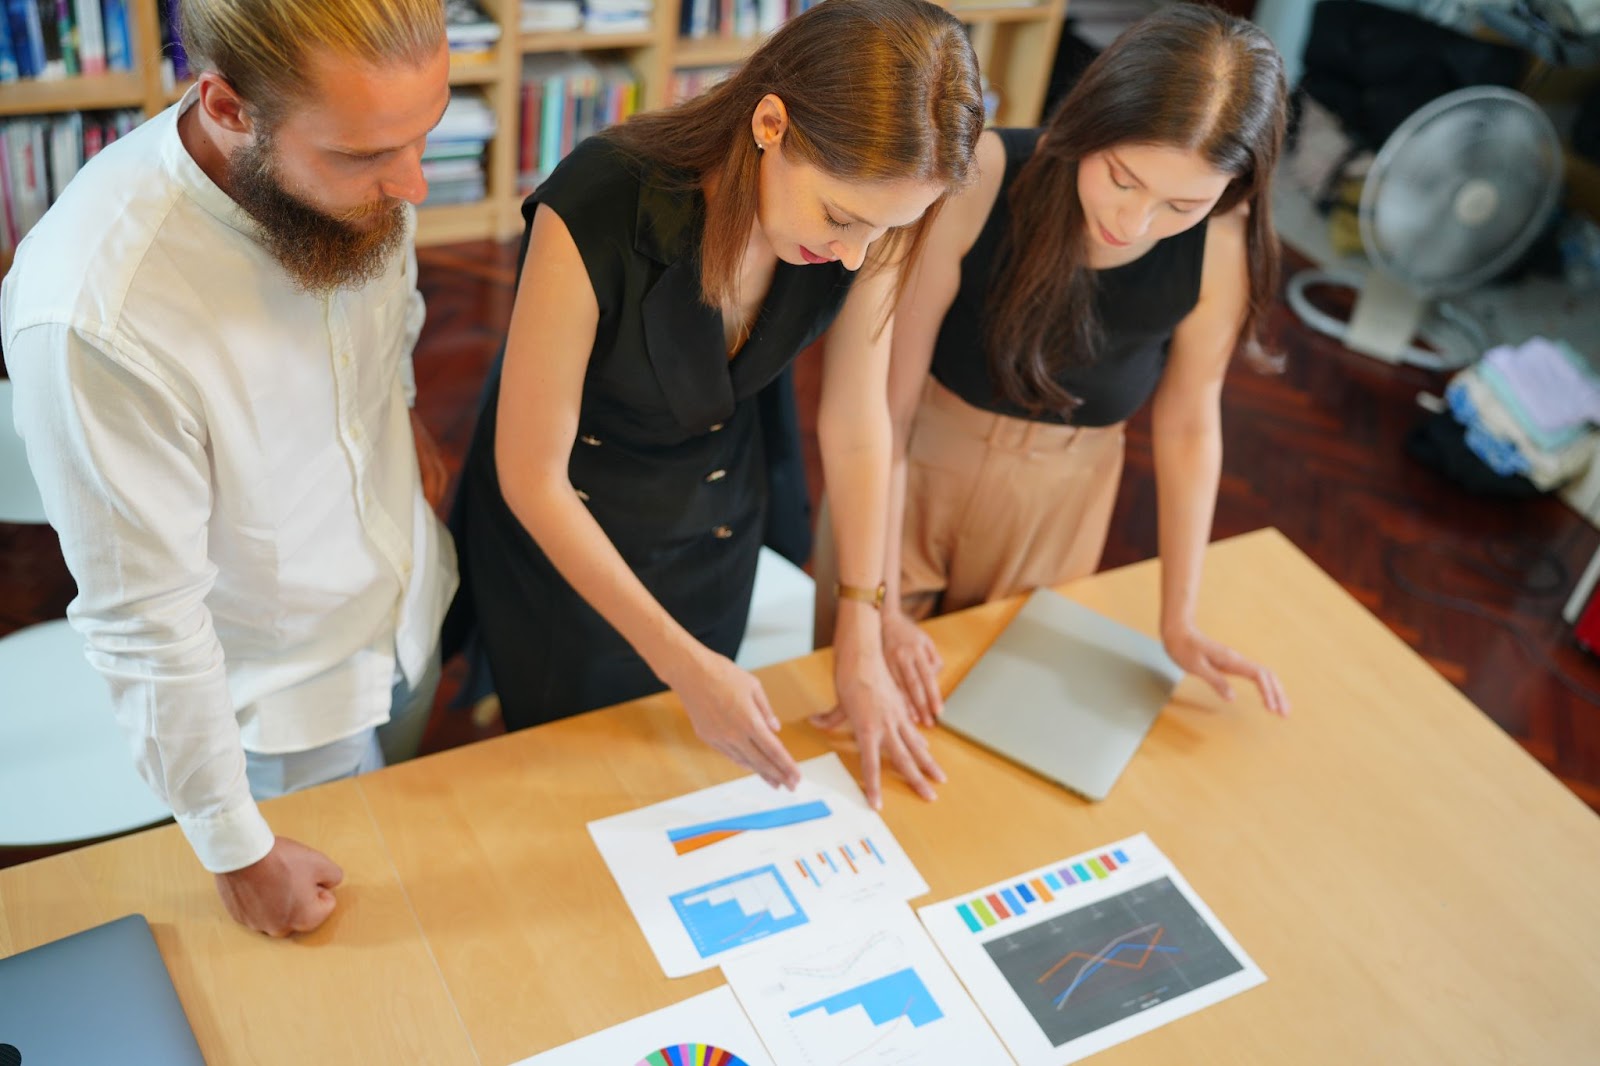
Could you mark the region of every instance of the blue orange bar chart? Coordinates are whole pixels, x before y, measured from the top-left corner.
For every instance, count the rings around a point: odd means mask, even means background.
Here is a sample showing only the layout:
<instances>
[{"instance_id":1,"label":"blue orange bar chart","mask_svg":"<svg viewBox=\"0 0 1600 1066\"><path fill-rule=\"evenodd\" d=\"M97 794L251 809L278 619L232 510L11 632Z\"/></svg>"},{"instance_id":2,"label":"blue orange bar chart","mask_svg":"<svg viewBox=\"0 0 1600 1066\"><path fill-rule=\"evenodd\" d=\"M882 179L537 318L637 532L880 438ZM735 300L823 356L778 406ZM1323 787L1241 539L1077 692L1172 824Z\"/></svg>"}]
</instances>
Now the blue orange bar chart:
<instances>
[{"instance_id":1,"label":"blue orange bar chart","mask_svg":"<svg viewBox=\"0 0 1600 1066\"><path fill-rule=\"evenodd\" d=\"M794 869L801 880L819 888L837 875L859 875L863 869L887 865L886 860L869 835L823 850L796 857L793 861Z\"/></svg>"},{"instance_id":2,"label":"blue orange bar chart","mask_svg":"<svg viewBox=\"0 0 1600 1066\"><path fill-rule=\"evenodd\" d=\"M1059 868L958 904L956 910L971 932L978 933L1007 920L1026 914L1030 908L1053 901L1056 895L1076 885L1105 879L1113 872L1129 863L1129 858L1122 849L1114 849L1101 854L1063 865Z\"/></svg>"}]
</instances>

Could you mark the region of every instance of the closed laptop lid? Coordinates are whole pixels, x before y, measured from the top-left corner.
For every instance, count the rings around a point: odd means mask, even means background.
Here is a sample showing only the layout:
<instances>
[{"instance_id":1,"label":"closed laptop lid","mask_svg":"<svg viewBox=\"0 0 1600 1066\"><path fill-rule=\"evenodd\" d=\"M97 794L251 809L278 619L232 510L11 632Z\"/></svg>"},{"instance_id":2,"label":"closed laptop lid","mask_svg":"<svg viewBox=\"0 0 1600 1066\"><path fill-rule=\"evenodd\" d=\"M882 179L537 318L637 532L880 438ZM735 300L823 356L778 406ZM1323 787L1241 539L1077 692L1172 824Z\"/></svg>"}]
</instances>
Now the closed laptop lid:
<instances>
[{"instance_id":1,"label":"closed laptop lid","mask_svg":"<svg viewBox=\"0 0 1600 1066\"><path fill-rule=\"evenodd\" d=\"M16 1066L204 1066L204 1061L145 917L134 914L0 960L0 1065Z\"/></svg>"},{"instance_id":2,"label":"closed laptop lid","mask_svg":"<svg viewBox=\"0 0 1600 1066\"><path fill-rule=\"evenodd\" d=\"M946 701L944 726L1090 799L1103 800L1137 750L1184 673L1155 639L1111 620L1048 589L1038 589Z\"/></svg>"}]
</instances>

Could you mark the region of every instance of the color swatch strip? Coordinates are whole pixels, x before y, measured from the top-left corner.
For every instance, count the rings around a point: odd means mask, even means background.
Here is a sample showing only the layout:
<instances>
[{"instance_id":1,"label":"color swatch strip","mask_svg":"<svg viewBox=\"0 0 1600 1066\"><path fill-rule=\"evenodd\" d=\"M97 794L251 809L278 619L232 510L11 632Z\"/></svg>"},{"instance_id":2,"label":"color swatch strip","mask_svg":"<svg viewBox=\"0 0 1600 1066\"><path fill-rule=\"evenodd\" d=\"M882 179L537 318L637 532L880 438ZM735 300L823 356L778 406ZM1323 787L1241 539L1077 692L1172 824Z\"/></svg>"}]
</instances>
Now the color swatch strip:
<instances>
[{"instance_id":1,"label":"color swatch strip","mask_svg":"<svg viewBox=\"0 0 1600 1066\"><path fill-rule=\"evenodd\" d=\"M1113 849L1107 852L1063 866L1058 869L957 905L956 910L971 932L977 933L1008 919L1023 915L1032 907L1052 902L1057 894L1075 885L1104 879L1130 861L1123 849Z\"/></svg>"}]
</instances>

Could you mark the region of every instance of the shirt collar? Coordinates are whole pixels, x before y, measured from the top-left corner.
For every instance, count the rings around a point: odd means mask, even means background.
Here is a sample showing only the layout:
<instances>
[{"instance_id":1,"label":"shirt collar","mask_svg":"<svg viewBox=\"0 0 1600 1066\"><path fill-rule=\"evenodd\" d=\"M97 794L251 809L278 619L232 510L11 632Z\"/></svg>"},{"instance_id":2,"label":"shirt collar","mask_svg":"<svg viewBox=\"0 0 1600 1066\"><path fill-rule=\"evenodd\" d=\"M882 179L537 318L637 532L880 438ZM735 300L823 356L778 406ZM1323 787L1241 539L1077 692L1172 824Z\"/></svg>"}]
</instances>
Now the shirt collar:
<instances>
[{"instance_id":1,"label":"shirt collar","mask_svg":"<svg viewBox=\"0 0 1600 1066\"><path fill-rule=\"evenodd\" d=\"M198 102L198 85L191 85L178 102L152 121L161 123L162 157L169 174L186 193L220 222L253 238L259 234L258 223L209 177L189 153L182 141L178 127L179 117Z\"/></svg>"}]
</instances>

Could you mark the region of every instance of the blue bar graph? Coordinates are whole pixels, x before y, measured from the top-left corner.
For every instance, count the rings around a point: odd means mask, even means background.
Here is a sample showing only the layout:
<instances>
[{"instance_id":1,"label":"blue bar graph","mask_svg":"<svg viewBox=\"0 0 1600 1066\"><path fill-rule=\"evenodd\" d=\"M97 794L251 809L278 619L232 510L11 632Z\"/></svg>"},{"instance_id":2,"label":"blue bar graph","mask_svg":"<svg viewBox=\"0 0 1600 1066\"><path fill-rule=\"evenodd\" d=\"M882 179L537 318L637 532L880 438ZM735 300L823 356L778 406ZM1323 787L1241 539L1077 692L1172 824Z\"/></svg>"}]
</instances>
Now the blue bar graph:
<instances>
[{"instance_id":1,"label":"blue bar graph","mask_svg":"<svg viewBox=\"0 0 1600 1066\"><path fill-rule=\"evenodd\" d=\"M825 1010L830 1016L857 1006L862 1007L874 1025L882 1026L906 1016L917 1028L938 1020L944 1015L913 967L907 968L788 1012L792 1019L816 1010Z\"/></svg>"},{"instance_id":2,"label":"blue bar graph","mask_svg":"<svg viewBox=\"0 0 1600 1066\"><path fill-rule=\"evenodd\" d=\"M1016 887L1017 892L1024 902L1029 903L1035 903L1037 898L1033 891L1025 884L1019 883Z\"/></svg>"},{"instance_id":3,"label":"blue bar graph","mask_svg":"<svg viewBox=\"0 0 1600 1066\"><path fill-rule=\"evenodd\" d=\"M1060 891L1064 886L1062 880L1054 873L1046 873L1045 880L1050 888L1055 891Z\"/></svg>"},{"instance_id":4,"label":"blue bar graph","mask_svg":"<svg viewBox=\"0 0 1600 1066\"><path fill-rule=\"evenodd\" d=\"M738 946L756 941L808 922L808 918L774 865L767 865L671 896L670 900L701 958L709 958Z\"/></svg>"},{"instance_id":5,"label":"blue bar graph","mask_svg":"<svg viewBox=\"0 0 1600 1066\"><path fill-rule=\"evenodd\" d=\"M1114 858L1118 864L1125 864L1129 862L1129 860L1125 852L1120 849L1115 849L1112 853Z\"/></svg>"}]
</instances>

